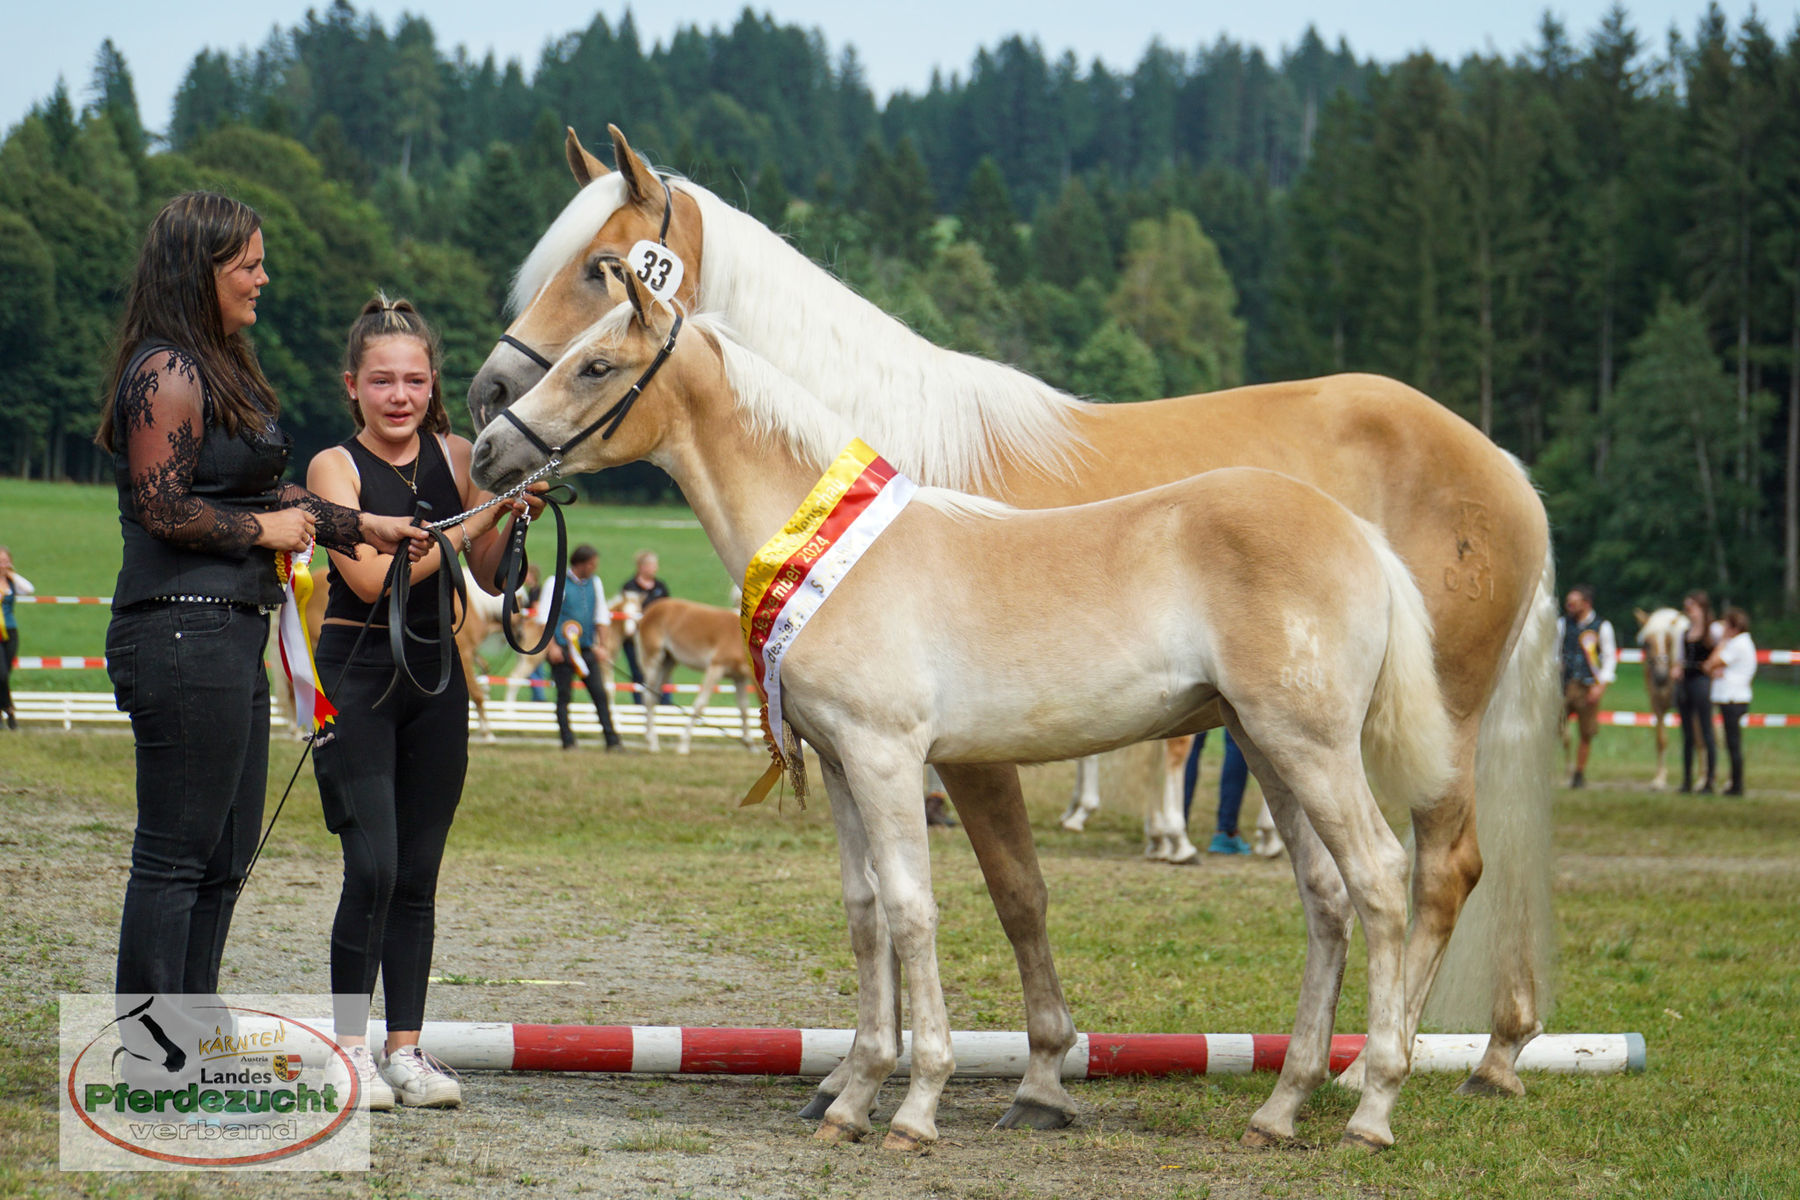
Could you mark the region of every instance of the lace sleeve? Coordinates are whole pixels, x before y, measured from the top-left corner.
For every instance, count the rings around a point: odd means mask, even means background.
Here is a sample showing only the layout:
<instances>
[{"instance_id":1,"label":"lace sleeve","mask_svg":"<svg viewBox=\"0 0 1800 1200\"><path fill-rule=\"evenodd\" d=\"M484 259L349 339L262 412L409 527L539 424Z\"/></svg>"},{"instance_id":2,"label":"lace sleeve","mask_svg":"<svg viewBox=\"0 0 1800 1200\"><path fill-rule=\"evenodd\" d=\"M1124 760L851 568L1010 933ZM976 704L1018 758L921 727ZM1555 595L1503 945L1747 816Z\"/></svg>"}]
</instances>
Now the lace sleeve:
<instances>
[{"instance_id":1,"label":"lace sleeve","mask_svg":"<svg viewBox=\"0 0 1800 1200\"><path fill-rule=\"evenodd\" d=\"M302 507L311 513L315 520L314 533L315 542L326 548L353 555L356 547L364 540L360 532L360 512L327 501L297 484L282 483L278 492L278 508Z\"/></svg>"},{"instance_id":2,"label":"lace sleeve","mask_svg":"<svg viewBox=\"0 0 1800 1200\"><path fill-rule=\"evenodd\" d=\"M139 522L155 537L182 546L241 559L253 548L262 528L251 514L223 509L192 494L191 486L204 432L204 399L198 369L194 361L175 349L150 355L126 383L118 402L117 425L123 429L134 504Z\"/></svg>"}]
</instances>

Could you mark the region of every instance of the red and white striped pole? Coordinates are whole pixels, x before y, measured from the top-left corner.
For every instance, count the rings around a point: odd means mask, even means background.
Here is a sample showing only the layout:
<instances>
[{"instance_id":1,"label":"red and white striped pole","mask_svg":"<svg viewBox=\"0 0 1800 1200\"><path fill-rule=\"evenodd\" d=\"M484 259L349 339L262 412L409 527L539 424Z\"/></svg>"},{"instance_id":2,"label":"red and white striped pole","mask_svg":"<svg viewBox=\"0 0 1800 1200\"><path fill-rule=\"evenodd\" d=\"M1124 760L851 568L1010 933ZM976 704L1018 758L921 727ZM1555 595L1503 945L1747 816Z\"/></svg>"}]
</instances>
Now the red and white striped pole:
<instances>
[{"instance_id":1,"label":"red and white striped pole","mask_svg":"<svg viewBox=\"0 0 1800 1200\"><path fill-rule=\"evenodd\" d=\"M562 1025L426 1021L421 1036L422 1047L455 1069L668 1074L684 1073L825 1076L849 1053L854 1031L817 1029ZM1241 1074L1280 1070L1289 1039L1286 1035L1218 1034L1079 1034L1062 1067L1063 1079L1190 1074ZM1517 1068L1555 1073L1608 1074L1644 1071L1647 1051L1641 1033L1540 1035L1523 1049ZM1022 1076L1028 1057L1027 1035L1019 1032L958 1031L951 1034L958 1077L1006 1078ZM1487 1034L1424 1034L1415 1040L1413 1071L1467 1072L1481 1060ZM1342 1034L1332 1039L1331 1070L1339 1073L1355 1059L1366 1038ZM906 1034L897 1072L907 1074L911 1036ZM386 1031L370 1029L371 1040Z\"/></svg>"}]
</instances>

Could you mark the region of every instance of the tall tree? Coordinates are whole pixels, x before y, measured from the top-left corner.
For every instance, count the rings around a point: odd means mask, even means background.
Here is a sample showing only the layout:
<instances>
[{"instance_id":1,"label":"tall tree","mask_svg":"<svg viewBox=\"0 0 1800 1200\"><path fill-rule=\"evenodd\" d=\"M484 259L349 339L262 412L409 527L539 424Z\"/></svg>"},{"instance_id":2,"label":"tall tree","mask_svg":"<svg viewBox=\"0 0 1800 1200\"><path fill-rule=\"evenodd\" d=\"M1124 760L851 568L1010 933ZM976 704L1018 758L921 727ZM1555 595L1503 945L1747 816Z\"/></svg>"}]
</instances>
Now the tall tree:
<instances>
[{"instance_id":1,"label":"tall tree","mask_svg":"<svg viewBox=\"0 0 1800 1200\"><path fill-rule=\"evenodd\" d=\"M961 236L977 245L1003 286L1015 286L1025 274L1026 259L1011 198L998 163L990 156L984 156L977 165L964 190L962 203L958 212Z\"/></svg>"},{"instance_id":2,"label":"tall tree","mask_svg":"<svg viewBox=\"0 0 1800 1200\"><path fill-rule=\"evenodd\" d=\"M1139 221L1130 230L1127 258L1111 300L1110 310L1121 326L1136 335L1155 353L1165 386L1178 393L1209 391L1238 385L1243 379L1244 325L1236 313L1236 292L1215 246L1189 212L1174 209L1161 221Z\"/></svg>"}]
</instances>

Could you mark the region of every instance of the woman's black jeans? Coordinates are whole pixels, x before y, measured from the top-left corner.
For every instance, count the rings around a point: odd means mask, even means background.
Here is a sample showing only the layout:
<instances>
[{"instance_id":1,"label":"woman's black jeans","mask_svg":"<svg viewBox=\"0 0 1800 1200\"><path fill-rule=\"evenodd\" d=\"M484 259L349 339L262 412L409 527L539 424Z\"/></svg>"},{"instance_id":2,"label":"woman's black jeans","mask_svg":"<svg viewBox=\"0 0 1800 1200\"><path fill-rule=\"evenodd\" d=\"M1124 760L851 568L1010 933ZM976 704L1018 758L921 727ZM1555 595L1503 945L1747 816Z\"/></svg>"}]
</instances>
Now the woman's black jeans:
<instances>
[{"instance_id":1,"label":"woman's black jeans","mask_svg":"<svg viewBox=\"0 0 1800 1200\"><path fill-rule=\"evenodd\" d=\"M119 708L130 716L136 747L137 823L121 921L116 981L118 993L206 994L216 991L222 954L239 888L259 837L266 783L270 729L269 686L263 662L269 620L253 611L216 604L153 602L114 614L107 634L108 669Z\"/></svg>"},{"instance_id":2,"label":"woman's black jeans","mask_svg":"<svg viewBox=\"0 0 1800 1200\"><path fill-rule=\"evenodd\" d=\"M1704 746L1705 764L1701 787L1711 790L1716 784L1716 755L1710 695L1711 680L1702 673L1695 671L1684 675L1678 686L1676 697L1683 735L1683 788L1692 788L1694 781L1694 768L1698 750Z\"/></svg>"}]
</instances>

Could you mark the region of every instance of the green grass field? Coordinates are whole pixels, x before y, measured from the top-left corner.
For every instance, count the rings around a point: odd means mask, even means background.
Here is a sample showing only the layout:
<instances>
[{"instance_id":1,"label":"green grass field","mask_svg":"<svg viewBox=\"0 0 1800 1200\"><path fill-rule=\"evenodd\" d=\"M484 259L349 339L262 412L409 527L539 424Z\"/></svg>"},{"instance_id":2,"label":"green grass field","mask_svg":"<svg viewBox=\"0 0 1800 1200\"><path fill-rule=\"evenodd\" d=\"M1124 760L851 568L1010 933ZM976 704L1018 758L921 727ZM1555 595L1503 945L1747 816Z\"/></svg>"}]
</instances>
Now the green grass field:
<instances>
[{"instance_id":1,"label":"green grass field","mask_svg":"<svg viewBox=\"0 0 1800 1200\"><path fill-rule=\"evenodd\" d=\"M1328 1087L1306 1109L1300 1133L1321 1149L1252 1155L1221 1152L1268 1093L1271 1077L1080 1084L1079 1098L1092 1108L1076 1133L1099 1144L1133 1128L1158 1161L1182 1167L1166 1193L1307 1197L1678 1197L1687 1200L1773 1200L1800 1194L1800 1052L1793 1015L1800 1003L1800 742L1780 731L1751 732L1752 794L1743 800L1647 793L1641 741L1602 731L1588 791L1560 793L1555 811L1561 992L1552 1031L1641 1032L1648 1039L1648 1073L1600 1078L1531 1076L1525 1100L1476 1101L1454 1096L1456 1077L1424 1075L1409 1082L1394 1117L1399 1146L1374 1160L1330 1150L1354 1103ZM563 756L520 745L477 749L445 872L490 879L517 870L605 885L612 919L652 923L683 943L804 970L847 1000L853 979L839 903L831 828L824 806L735 808L755 765L745 753L704 747L691 758ZM1079 1028L1124 1031L1284 1031L1291 1020L1305 937L1291 878L1281 863L1214 859L1187 871L1140 863L1136 813L1108 806L1079 837L1054 826L1071 776L1066 766L1027 771L1027 795L1052 896L1051 935ZM56 1177L50 1010L45 997L18 982L46 974L71 988L97 968L68 963L70 941L18 910L0 928L0 1071L0 1194L63 1194L80 1180ZM956 832L932 838L943 972L953 1028L1022 1028L1017 978L966 839ZM120 735L32 732L6 742L0 762L0 823L11 804L67 804L122 851L131 819L131 742ZM270 850L272 864L336 862L307 773ZM1364 1012L1360 941L1352 954L1338 1028L1356 1031ZM743 1013L744 1024L791 1022L777 1001L774 1010ZM561 1019L607 1020L604 1008Z\"/></svg>"}]
</instances>

